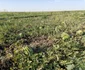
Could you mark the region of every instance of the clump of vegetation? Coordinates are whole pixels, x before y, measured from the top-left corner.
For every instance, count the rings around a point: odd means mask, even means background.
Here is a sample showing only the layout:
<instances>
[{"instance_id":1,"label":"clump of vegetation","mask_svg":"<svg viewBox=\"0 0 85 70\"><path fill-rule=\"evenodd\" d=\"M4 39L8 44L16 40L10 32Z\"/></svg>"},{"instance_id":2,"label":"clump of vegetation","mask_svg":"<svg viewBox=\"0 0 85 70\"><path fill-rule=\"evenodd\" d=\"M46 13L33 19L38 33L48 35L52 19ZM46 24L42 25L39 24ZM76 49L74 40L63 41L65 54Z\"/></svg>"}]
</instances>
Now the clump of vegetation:
<instances>
[{"instance_id":1,"label":"clump of vegetation","mask_svg":"<svg viewBox=\"0 0 85 70\"><path fill-rule=\"evenodd\" d=\"M0 13L0 51L0 70L84 70L85 68L85 26L84 28L85 22L85 11L77 11L71 12L65 11L67 12L48 12L42 13L44 12L36 13L10 13L6 12L4 13Z\"/></svg>"},{"instance_id":2,"label":"clump of vegetation","mask_svg":"<svg viewBox=\"0 0 85 70\"><path fill-rule=\"evenodd\" d=\"M83 33L83 31L82 30L78 30L76 33L76 35L82 35Z\"/></svg>"},{"instance_id":3,"label":"clump of vegetation","mask_svg":"<svg viewBox=\"0 0 85 70\"><path fill-rule=\"evenodd\" d=\"M62 39L65 40L70 38L69 34L68 34L64 32L61 34Z\"/></svg>"}]
</instances>

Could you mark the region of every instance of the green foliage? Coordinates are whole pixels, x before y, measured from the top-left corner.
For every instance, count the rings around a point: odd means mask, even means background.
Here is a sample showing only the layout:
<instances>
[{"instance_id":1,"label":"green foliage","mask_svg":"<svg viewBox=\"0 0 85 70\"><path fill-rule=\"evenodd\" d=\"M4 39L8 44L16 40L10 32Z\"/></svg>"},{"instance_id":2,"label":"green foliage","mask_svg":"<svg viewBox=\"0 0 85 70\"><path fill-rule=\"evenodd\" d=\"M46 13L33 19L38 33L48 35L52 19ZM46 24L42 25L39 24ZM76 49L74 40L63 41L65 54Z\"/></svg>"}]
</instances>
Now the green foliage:
<instances>
[{"instance_id":1,"label":"green foliage","mask_svg":"<svg viewBox=\"0 0 85 70\"><path fill-rule=\"evenodd\" d=\"M23 69L27 70L31 67L29 66L32 61L28 59L31 57L29 56L32 56L33 51L29 48L27 47L29 46L24 46L21 48L20 46L20 49L18 45L17 47L19 48L14 50L14 55L13 59L14 63L13 67L10 69L16 70L14 69L25 70ZM17 64L17 62L18 62L18 63ZM16 67L16 65L17 65L17 66Z\"/></svg>"},{"instance_id":2,"label":"green foliage","mask_svg":"<svg viewBox=\"0 0 85 70\"><path fill-rule=\"evenodd\" d=\"M40 12L33 13L29 12L31 13L13 13L9 12L5 13L0 13L0 51L0 69L3 70L7 69L10 70L84 70L85 68L85 26L84 28L85 24L85 11L72 12L68 11L70 12L48 12L42 13L44 12L38 13Z\"/></svg>"}]
</instances>

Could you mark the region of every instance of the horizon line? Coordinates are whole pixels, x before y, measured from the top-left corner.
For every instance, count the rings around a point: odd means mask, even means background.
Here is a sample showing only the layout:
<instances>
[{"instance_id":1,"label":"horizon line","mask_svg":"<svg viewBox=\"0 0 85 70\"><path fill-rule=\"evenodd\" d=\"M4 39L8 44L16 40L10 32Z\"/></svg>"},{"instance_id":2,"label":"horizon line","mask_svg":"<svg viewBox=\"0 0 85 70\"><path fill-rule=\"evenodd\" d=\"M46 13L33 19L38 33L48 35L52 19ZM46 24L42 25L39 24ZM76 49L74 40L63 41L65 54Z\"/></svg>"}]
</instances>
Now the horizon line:
<instances>
[{"instance_id":1,"label":"horizon line","mask_svg":"<svg viewBox=\"0 0 85 70\"><path fill-rule=\"evenodd\" d=\"M6 10L0 11L1 12L56 12L69 11L85 11L85 8L84 10L80 9L82 10L42 10L38 11L40 10L34 11L10 11Z\"/></svg>"}]
</instances>

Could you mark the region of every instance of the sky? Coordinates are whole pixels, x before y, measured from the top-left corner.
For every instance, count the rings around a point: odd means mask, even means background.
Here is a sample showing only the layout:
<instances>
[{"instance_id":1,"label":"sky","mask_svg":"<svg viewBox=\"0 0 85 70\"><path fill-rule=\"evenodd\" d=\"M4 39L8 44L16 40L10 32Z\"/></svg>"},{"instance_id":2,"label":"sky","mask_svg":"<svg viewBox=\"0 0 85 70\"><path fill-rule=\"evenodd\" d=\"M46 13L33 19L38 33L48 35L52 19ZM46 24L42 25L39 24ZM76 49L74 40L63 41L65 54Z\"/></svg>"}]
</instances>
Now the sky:
<instances>
[{"instance_id":1,"label":"sky","mask_svg":"<svg viewBox=\"0 0 85 70\"><path fill-rule=\"evenodd\" d=\"M70 10L85 10L85 0L0 0L0 11L57 11Z\"/></svg>"}]
</instances>

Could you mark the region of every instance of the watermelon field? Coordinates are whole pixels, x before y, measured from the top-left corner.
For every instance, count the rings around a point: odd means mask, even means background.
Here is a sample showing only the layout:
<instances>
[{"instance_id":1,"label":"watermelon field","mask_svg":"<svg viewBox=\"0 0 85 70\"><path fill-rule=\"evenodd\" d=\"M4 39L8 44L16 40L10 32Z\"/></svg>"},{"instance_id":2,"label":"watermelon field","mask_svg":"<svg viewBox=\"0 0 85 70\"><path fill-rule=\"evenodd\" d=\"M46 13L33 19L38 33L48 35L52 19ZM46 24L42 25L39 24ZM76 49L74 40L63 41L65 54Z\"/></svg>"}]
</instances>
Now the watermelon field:
<instances>
[{"instance_id":1,"label":"watermelon field","mask_svg":"<svg viewBox=\"0 0 85 70\"><path fill-rule=\"evenodd\" d=\"M85 11L61 11L59 12L0 12L0 70L85 70Z\"/></svg>"}]
</instances>

